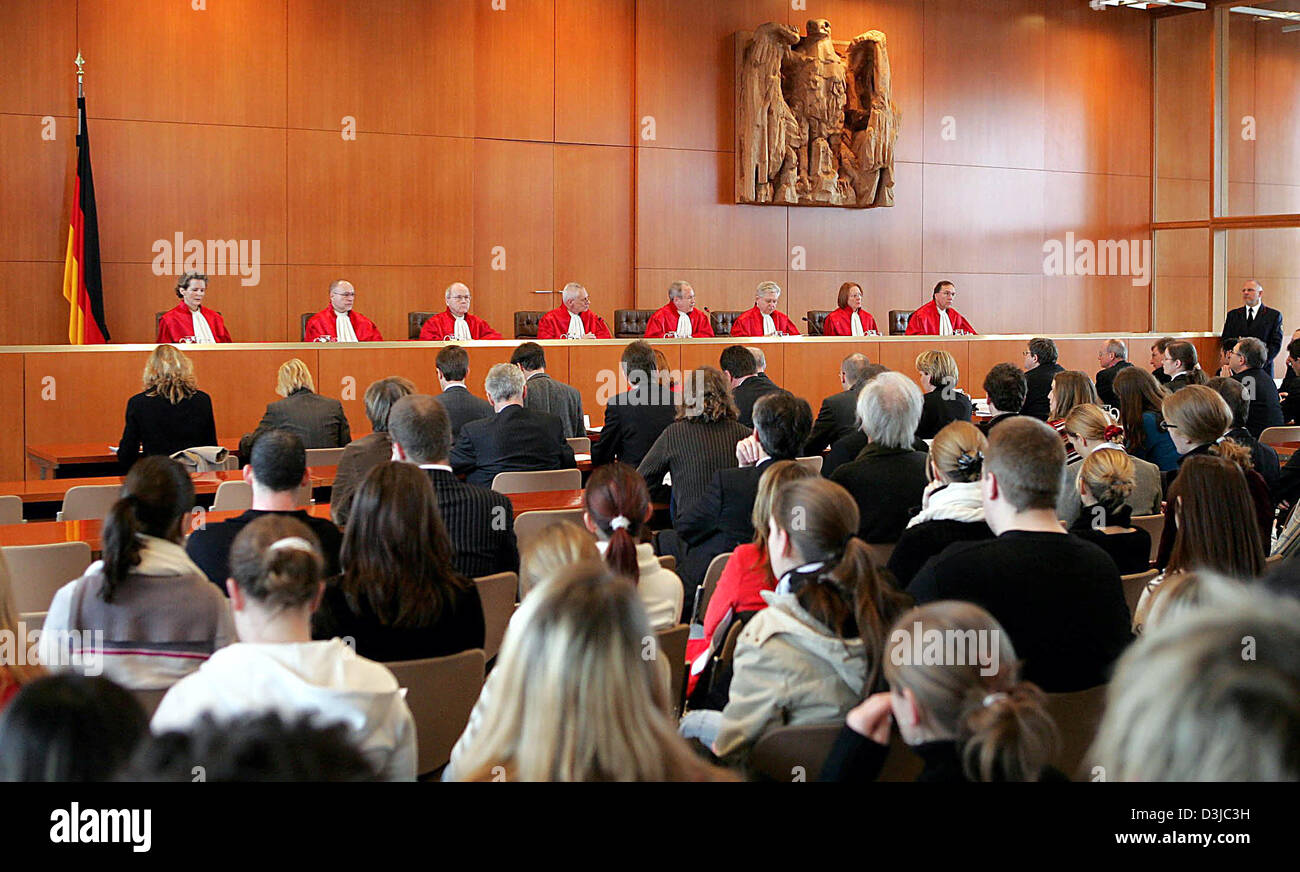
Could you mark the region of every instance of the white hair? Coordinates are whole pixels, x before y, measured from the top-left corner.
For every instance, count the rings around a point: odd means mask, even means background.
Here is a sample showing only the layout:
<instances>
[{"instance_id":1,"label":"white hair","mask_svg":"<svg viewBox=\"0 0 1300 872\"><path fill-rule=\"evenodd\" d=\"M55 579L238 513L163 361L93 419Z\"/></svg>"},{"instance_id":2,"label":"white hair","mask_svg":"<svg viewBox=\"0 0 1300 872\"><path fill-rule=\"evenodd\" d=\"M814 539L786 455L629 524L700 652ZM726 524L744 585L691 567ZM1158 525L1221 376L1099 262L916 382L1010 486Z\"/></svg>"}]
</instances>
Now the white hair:
<instances>
[{"instance_id":1,"label":"white hair","mask_svg":"<svg viewBox=\"0 0 1300 872\"><path fill-rule=\"evenodd\" d=\"M564 287L562 291L562 300L567 303L579 297L586 289L582 284L575 282L569 282Z\"/></svg>"},{"instance_id":2,"label":"white hair","mask_svg":"<svg viewBox=\"0 0 1300 872\"><path fill-rule=\"evenodd\" d=\"M461 282L454 282L446 288L444 295L444 300L449 299L454 291L461 290L468 294L471 292L468 286Z\"/></svg>"},{"instance_id":3,"label":"white hair","mask_svg":"<svg viewBox=\"0 0 1300 872\"><path fill-rule=\"evenodd\" d=\"M764 372L766 367L766 360L764 351L760 347L754 346L744 346L751 353L755 360L756 372Z\"/></svg>"},{"instance_id":4,"label":"white hair","mask_svg":"<svg viewBox=\"0 0 1300 872\"><path fill-rule=\"evenodd\" d=\"M905 449L911 448L922 411L923 397L917 385L908 377L896 372L883 372L861 389L857 399L856 411L861 428L871 442L888 448Z\"/></svg>"},{"instance_id":5,"label":"white hair","mask_svg":"<svg viewBox=\"0 0 1300 872\"><path fill-rule=\"evenodd\" d=\"M680 299L684 296L687 289L693 290L692 284L683 280L676 280L668 287L668 296L670 300Z\"/></svg>"},{"instance_id":6,"label":"white hair","mask_svg":"<svg viewBox=\"0 0 1300 872\"><path fill-rule=\"evenodd\" d=\"M757 287L755 293L755 299L772 294L779 297L782 292L781 288L777 283L770 281L763 281Z\"/></svg>"},{"instance_id":7,"label":"white hair","mask_svg":"<svg viewBox=\"0 0 1300 872\"><path fill-rule=\"evenodd\" d=\"M525 384L525 378L522 371L517 366L507 363L500 363L492 366L485 377L484 384L485 391L492 402L499 402L516 398L522 398Z\"/></svg>"},{"instance_id":8,"label":"white hair","mask_svg":"<svg viewBox=\"0 0 1300 872\"><path fill-rule=\"evenodd\" d=\"M1109 339L1105 345L1105 350L1119 359L1123 360L1127 360L1127 349L1126 345L1122 340L1116 339Z\"/></svg>"}]
</instances>

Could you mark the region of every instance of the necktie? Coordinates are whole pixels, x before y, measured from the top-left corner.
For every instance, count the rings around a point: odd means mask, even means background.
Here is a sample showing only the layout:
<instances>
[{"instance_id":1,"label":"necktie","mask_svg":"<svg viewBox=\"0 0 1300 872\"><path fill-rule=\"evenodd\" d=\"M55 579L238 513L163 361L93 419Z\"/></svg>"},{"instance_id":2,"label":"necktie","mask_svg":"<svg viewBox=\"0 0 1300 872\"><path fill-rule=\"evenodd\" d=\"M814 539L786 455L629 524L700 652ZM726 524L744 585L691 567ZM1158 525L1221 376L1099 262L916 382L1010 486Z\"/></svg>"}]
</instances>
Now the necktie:
<instances>
[{"instance_id":1,"label":"necktie","mask_svg":"<svg viewBox=\"0 0 1300 872\"><path fill-rule=\"evenodd\" d=\"M1254 315L1254 308L1248 308L1247 313L1247 322L1248 326L1253 325Z\"/></svg>"}]
</instances>

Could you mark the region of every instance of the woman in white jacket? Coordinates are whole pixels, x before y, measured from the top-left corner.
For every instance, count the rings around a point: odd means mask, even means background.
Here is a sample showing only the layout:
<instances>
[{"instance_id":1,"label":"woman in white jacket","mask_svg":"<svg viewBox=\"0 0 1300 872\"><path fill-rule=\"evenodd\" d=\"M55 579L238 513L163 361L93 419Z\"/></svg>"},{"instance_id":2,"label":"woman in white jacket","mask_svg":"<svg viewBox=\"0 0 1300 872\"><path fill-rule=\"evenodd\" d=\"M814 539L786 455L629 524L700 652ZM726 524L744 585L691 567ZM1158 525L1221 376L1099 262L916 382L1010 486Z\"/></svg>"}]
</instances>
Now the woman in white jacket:
<instances>
[{"instance_id":1,"label":"woman in white jacket","mask_svg":"<svg viewBox=\"0 0 1300 872\"><path fill-rule=\"evenodd\" d=\"M207 713L220 720L244 714L273 711L286 718L311 713L318 724L344 723L351 738L382 777L391 780L414 780L417 762L415 725L395 677L385 666L362 657L341 640L311 641L311 616L321 599L323 560L314 534L302 523L289 517L269 516L252 522L235 538L230 555L231 578L226 582L239 641L217 652L198 671L176 684L164 697L152 720L152 731L185 730Z\"/></svg>"}]
</instances>

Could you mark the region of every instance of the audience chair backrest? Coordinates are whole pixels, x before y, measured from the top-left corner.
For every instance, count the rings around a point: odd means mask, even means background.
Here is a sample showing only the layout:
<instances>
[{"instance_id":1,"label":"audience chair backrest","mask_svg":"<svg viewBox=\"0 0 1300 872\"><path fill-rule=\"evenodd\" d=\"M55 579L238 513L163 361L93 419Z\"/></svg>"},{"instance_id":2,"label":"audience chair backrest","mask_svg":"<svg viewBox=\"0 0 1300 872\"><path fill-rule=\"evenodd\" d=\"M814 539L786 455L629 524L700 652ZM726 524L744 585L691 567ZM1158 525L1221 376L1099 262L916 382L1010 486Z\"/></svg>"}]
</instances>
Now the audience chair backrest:
<instances>
[{"instance_id":1,"label":"audience chair backrest","mask_svg":"<svg viewBox=\"0 0 1300 872\"><path fill-rule=\"evenodd\" d=\"M1151 515L1135 515L1131 517L1132 526L1145 530L1149 534L1151 542L1150 561L1154 562L1157 558L1165 521L1164 514L1155 514Z\"/></svg>"},{"instance_id":2,"label":"audience chair backrest","mask_svg":"<svg viewBox=\"0 0 1300 872\"><path fill-rule=\"evenodd\" d=\"M614 314L614 338L643 338L649 321L656 310L648 309L615 309Z\"/></svg>"},{"instance_id":3,"label":"audience chair backrest","mask_svg":"<svg viewBox=\"0 0 1300 872\"><path fill-rule=\"evenodd\" d=\"M823 465L823 455L816 455L818 456L797 457L796 462L808 468L816 474L820 475Z\"/></svg>"},{"instance_id":4,"label":"audience chair backrest","mask_svg":"<svg viewBox=\"0 0 1300 872\"><path fill-rule=\"evenodd\" d=\"M583 521L584 509L580 508L573 509L549 510L539 510L522 512L514 520L514 529L518 544L522 548L524 544L534 536L553 525L565 521L570 521L582 527Z\"/></svg>"},{"instance_id":5,"label":"audience chair backrest","mask_svg":"<svg viewBox=\"0 0 1300 872\"><path fill-rule=\"evenodd\" d=\"M19 620L24 623L28 632L42 629L48 613L47 611L40 611L38 612L28 612L20 613Z\"/></svg>"},{"instance_id":6,"label":"audience chair backrest","mask_svg":"<svg viewBox=\"0 0 1300 872\"><path fill-rule=\"evenodd\" d=\"M484 613L485 631L484 653L486 660L490 662L498 653L510 618L514 611L518 589L518 574L513 572L505 572L492 575L475 578Z\"/></svg>"},{"instance_id":7,"label":"audience chair backrest","mask_svg":"<svg viewBox=\"0 0 1300 872\"><path fill-rule=\"evenodd\" d=\"M51 544L3 547L3 553L10 572L15 610L20 613L48 611L54 595L63 585L82 576L91 563L91 548L86 542L62 542Z\"/></svg>"},{"instance_id":8,"label":"audience chair backrest","mask_svg":"<svg viewBox=\"0 0 1300 872\"><path fill-rule=\"evenodd\" d=\"M890 310L888 314L888 335L904 335L914 310Z\"/></svg>"},{"instance_id":9,"label":"audience chair backrest","mask_svg":"<svg viewBox=\"0 0 1300 872\"><path fill-rule=\"evenodd\" d=\"M688 624L679 624L672 627L656 630L657 650L658 655L666 658L669 667L670 683L669 697L671 708L670 714L675 717L679 716L685 699L686 681L686 653L690 630Z\"/></svg>"},{"instance_id":10,"label":"audience chair backrest","mask_svg":"<svg viewBox=\"0 0 1300 872\"><path fill-rule=\"evenodd\" d=\"M0 496L0 524L19 524L24 522L23 513L23 505L21 497L13 495Z\"/></svg>"},{"instance_id":11,"label":"audience chair backrest","mask_svg":"<svg viewBox=\"0 0 1300 872\"><path fill-rule=\"evenodd\" d=\"M537 339L540 321L547 313L543 311L522 310L514 312L514 328L515 338L522 339Z\"/></svg>"},{"instance_id":12,"label":"audience chair backrest","mask_svg":"<svg viewBox=\"0 0 1300 872\"><path fill-rule=\"evenodd\" d=\"M493 479L491 489L500 493L511 494L566 490L582 490L581 472L576 469L500 472Z\"/></svg>"},{"instance_id":13,"label":"audience chair backrest","mask_svg":"<svg viewBox=\"0 0 1300 872\"><path fill-rule=\"evenodd\" d=\"M828 310L809 310L805 318L808 325L808 335L813 336L819 336L824 335L824 325L826 318L831 312Z\"/></svg>"},{"instance_id":14,"label":"audience chair backrest","mask_svg":"<svg viewBox=\"0 0 1300 872\"><path fill-rule=\"evenodd\" d=\"M338 466L343 453L346 449L341 447L329 448L306 449L308 467L318 466L323 467Z\"/></svg>"},{"instance_id":15,"label":"audience chair backrest","mask_svg":"<svg viewBox=\"0 0 1300 872\"><path fill-rule=\"evenodd\" d=\"M575 455L582 454L590 455L592 450L591 438L584 436L577 437L567 437L566 441L575 454Z\"/></svg>"},{"instance_id":16,"label":"audience chair backrest","mask_svg":"<svg viewBox=\"0 0 1300 872\"><path fill-rule=\"evenodd\" d=\"M408 312L408 339L416 341L419 337L425 322L436 313L431 312ZM441 337L434 337L435 342L443 338Z\"/></svg>"},{"instance_id":17,"label":"audience chair backrest","mask_svg":"<svg viewBox=\"0 0 1300 872\"><path fill-rule=\"evenodd\" d=\"M1149 582L1159 574L1159 570L1153 569L1146 572L1122 576L1121 580L1124 596L1129 609L1131 620L1135 613L1140 599Z\"/></svg>"},{"instance_id":18,"label":"audience chair backrest","mask_svg":"<svg viewBox=\"0 0 1300 872\"><path fill-rule=\"evenodd\" d=\"M1096 736L1104 710L1107 686L1101 685L1088 689L1075 692L1047 694L1047 709L1057 726L1060 739L1057 754L1051 764L1074 780L1090 780L1089 762L1086 755Z\"/></svg>"},{"instance_id":19,"label":"audience chair backrest","mask_svg":"<svg viewBox=\"0 0 1300 872\"><path fill-rule=\"evenodd\" d=\"M212 511L244 511L252 508L253 500L252 486L246 481L226 481L219 484L212 506Z\"/></svg>"},{"instance_id":20,"label":"audience chair backrest","mask_svg":"<svg viewBox=\"0 0 1300 872\"><path fill-rule=\"evenodd\" d=\"M755 744L749 758L749 770L763 780L790 782L796 780L814 781L819 779L824 764L843 726L843 718L829 723L776 727L765 732Z\"/></svg>"},{"instance_id":21,"label":"audience chair backrest","mask_svg":"<svg viewBox=\"0 0 1300 872\"><path fill-rule=\"evenodd\" d=\"M662 555L657 557L659 563L662 568L671 571L676 571L677 563L676 557L672 555Z\"/></svg>"},{"instance_id":22,"label":"audience chair backrest","mask_svg":"<svg viewBox=\"0 0 1300 872\"><path fill-rule=\"evenodd\" d=\"M713 558L707 567L696 606L695 621L702 622L707 610L708 604L717 586L719 580L731 556L732 551L717 555Z\"/></svg>"},{"instance_id":23,"label":"audience chair backrest","mask_svg":"<svg viewBox=\"0 0 1300 872\"><path fill-rule=\"evenodd\" d=\"M422 776L436 771L448 763L455 743L465 729L484 682L486 657L483 649L473 649L449 656L387 663L401 687L406 688L406 702L415 721L417 737L417 773Z\"/></svg>"},{"instance_id":24,"label":"audience chair backrest","mask_svg":"<svg viewBox=\"0 0 1300 872\"><path fill-rule=\"evenodd\" d=\"M1263 444L1275 447L1282 446L1286 443L1300 442L1300 426L1274 426L1265 428L1261 433L1258 441Z\"/></svg>"},{"instance_id":25,"label":"audience chair backrest","mask_svg":"<svg viewBox=\"0 0 1300 872\"><path fill-rule=\"evenodd\" d=\"M57 513L56 520L63 521L86 520L103 520L121 494L121 485L86 485L70 487L65 494L61 510Z\"/></svg>"},{"instance_id":26,"label":"audience chair backrest","mask_svg":"<svg viewBox=\"0 0 1300 872\"><path fill-rule=\"evenodd\" d=\"M720 310L709 312L710 324L716 336L730 336L732 325L738 316L742 314L742 311Z\"/></svg>"}]
</instances>

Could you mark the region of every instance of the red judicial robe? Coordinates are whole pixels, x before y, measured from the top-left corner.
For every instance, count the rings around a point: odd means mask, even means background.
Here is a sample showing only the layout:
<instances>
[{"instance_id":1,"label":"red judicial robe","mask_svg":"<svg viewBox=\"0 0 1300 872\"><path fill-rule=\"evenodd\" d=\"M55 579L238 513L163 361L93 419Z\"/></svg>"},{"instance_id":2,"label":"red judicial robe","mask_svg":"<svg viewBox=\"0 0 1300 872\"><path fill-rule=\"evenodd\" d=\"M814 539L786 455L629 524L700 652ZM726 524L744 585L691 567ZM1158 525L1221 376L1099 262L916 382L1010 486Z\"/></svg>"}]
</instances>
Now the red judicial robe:
<instances>
[{"instance_id":1,"label":"red judicial robe","mask_svg":"<svg viewBox=\"0 0 1300 872\"><path fill-rule=\"evenodd\" d=\"M193 322L191 312L183 301L173 308L164 313L159 321L156 342L178 344L195 342ZM221 343L231 343L232 339L219 312L200 306L199 311L206 320L216 342Z\"/></svg>"},{"instance_id":2,"label":"red judicial robe","mask_svg":"<svg viewBox=\"0 0 1300 872\"><path fill-rule=\"evenodd\" d=\"M337 341L336 330L336 319L332 306L328 306L308 319L303 340L311 342ZM384 341L374 322L354 310L349 313L354 332L359 342Z\"/></svg>"},{"instance_id":3,"label":"red judicial robe","mask_svg":"<svg viewBox=\"0 0 1300 872\"><path fill-rule=\"evenodd\" d=\"M851 320L854 314L849 307L841 307L829 313L826 317L823 328L823 335L832 336L853 336ZM879 331L873 316L862 307L856 313L865 335L870 335Z\"/></svg>"},{"instance_id":4,"label":"red judicial robe","mask_svg":"<svg viewBox=\"0 0 1300 872\"><path fill-rule=\"evenodd\" d=\"M940 335L940 324L939 311L936 303L932 300L915 311L909 320L905 335ZM954 309L950 307L947 311L954 333L963 332L977 336L977 332L969 322Z\"/></svg>"},{"instance_id":5,"label":"red judicial robe","mask_svg":"<svg viewBox=\"0 0 1300 872\"><path fill-rule=\"evenodd\" d=\"M565 338L569 328L571 314L567 308L561 306L549 312L540 320L537 339L558 339ZM593 334L598 339L612 339L612 334L601 318L590 309L580 315L584 328L584 332Z\"/></svg>"},{"instance_id":6,"label":"red judicial robe","mask_svg":"<svg viewBox=\"0 0 1300 872\"><path fill-rule=\"evenodd\" d=\"M763 316L756 305L737 317L733 323L730 335L734 337L760 337L764 335L763 326ZM800 329L783 313L778 309L773 311L771 317L777 330L788 335L800 335Z\"/></svg>"},{"instance_id":7,"label":"red judicial robe","mask_svg":"<svg viewBox=\"0 0 1300 872\"><path fill-rule=\"evenodd\" d=\"M453 336L455 317L447 309L443 312L435 314L425 321L419 337L420 341L439 341L448 340ZM488 322L468 312L464 317L471 334L471 338L475 340L486 339L502 339L501 334L490 326Z\"/></svg>"},{"instance_id":8,"label":"red judicial robe","mask_svg":"<svg viewBox=\"0 0 1300 872\"><path fill-rule=\"evenodd\" d=\"M663 338L667 333L676 331L679 320L679 312L674 303L670 301L667 305L656 311L648 321L644 338ZM692 332L692 338L707 337L713 337L714 333L708 316L697 308L689 313Z\"/></svg>"}]
</instances>

